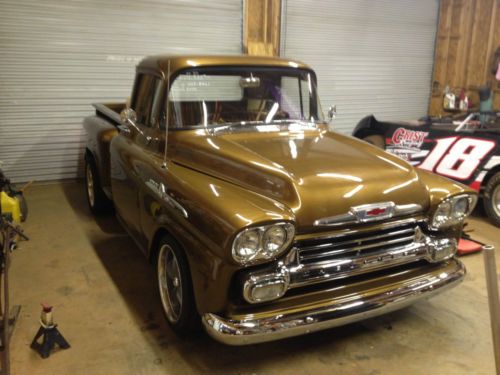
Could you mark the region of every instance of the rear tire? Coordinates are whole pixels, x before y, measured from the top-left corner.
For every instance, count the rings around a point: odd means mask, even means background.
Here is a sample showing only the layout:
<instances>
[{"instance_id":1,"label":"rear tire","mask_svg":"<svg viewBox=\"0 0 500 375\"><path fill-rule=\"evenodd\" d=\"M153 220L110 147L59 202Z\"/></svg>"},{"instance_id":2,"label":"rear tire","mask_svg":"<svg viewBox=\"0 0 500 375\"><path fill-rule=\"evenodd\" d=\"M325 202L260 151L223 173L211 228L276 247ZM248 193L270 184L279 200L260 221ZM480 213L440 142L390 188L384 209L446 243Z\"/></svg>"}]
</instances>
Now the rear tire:
<instances>
[{"instance_id":1,"label":"rear tire","mask_svg":"<svg viewBox=\"0 0 500 375\"><path fill-rule=\"evenodd\" d=\"M383 136L376 134L372 134L374 135L369 135L362 138L364 141L373 145L384 150L385 150L385 144Z\"/></svg>"},{"instance_id":2,"label":"rear tire","mask_svg":"<svg viewBox=\"0 0 500 375\"><path fill-rule=\"evenodd\" d=\"M489 180L485 187L484 195L483 199L483 203L486 213L494 225L500 228L500 172L496 172Z\"/></svg>"},{"instance_id":3,"label":"rear tire","mask_svg":"<svg viewBox=\"0 0 500 375\"><path fill-rule=\"evenodd\" d=\"M187 260L185 255L181 248L172 238L167 235L162 238L159 242L156 260L157 279L160 298L165 316L168 323L174 332L181 336L186 336L193 332L198 330L201 321L196 308L190 272Z\"/></svg>"},{"instance_id":4,"label":"rear tire","mask_svg":"<svg viewBox=\"0 0 500 375\"><path fill-rule=\"evenodd\" d=\"M94 160L91 157L87 156L85 158L85 179L86 195L88 204L91 211L94 215L101 215L110 212L112 205L111 201L107 197L102 189Z\"/></svg>"}]
</instances>

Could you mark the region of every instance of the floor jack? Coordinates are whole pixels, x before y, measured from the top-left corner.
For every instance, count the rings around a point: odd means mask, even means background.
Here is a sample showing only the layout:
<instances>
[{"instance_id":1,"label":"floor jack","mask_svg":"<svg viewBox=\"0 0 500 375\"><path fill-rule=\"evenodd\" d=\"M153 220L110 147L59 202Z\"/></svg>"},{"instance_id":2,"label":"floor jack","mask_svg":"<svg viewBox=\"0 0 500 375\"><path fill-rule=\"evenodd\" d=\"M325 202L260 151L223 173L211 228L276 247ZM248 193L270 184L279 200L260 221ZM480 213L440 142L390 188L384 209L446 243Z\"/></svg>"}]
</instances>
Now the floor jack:
<instances>
[{"instance_id":1,"label":"floor jack","mask_svg":"<svg viewBox=\"0 0 500 375\"><path fill-rule=\"evenodd\" d=\"M40 322L41 325L31 344L31 348L37 351L44 359L49 357L51 350L55 347L56 343L60 348L65 349L71 348L69 344L61 334L57 328L57 325L53 323L52 310L53 307L42 304L42 310ZM43 335L43 339L41 344L37 342Z\"/></svg>"},{"instance_id":2,"label":"floor jack","mask_svg":"<svg viewBox=\"0 0 500 375\"><path fill-rule=\"evenodd\" d=\"M461 237L459 241L458 246L457 255L461 256L481 251L484 245L484 244L476 240L472 239L470 235L468 234L472 231L466 231L464 230ZM468 225L466 224L465 224L464 229Z\"/></svg>"}]
</instances>

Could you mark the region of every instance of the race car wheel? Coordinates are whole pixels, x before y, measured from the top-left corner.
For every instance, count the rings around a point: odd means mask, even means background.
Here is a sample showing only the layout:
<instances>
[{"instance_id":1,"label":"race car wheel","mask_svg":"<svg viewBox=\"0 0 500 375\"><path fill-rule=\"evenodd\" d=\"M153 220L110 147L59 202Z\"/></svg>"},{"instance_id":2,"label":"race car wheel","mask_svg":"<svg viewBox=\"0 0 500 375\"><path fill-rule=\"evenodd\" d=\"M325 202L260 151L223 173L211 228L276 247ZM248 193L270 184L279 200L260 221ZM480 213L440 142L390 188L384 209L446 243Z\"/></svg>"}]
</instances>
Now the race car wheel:
<instances>
[{"instance_id":1,"label":"race car wheel","mask_svg":"<svg viewBox=\"0 0 500 375\"><path fill-rule=\"evenodd\" d=\"M488 216L495 226L500 227L500 172L498 172L491 177L485 187L483 202L485 210Z\"/></svg>"},{"instance_id":2,"label":"race car wheel","mask_svg":"<svg viewBox=\"0 0 500 375\"><path fill-rule=\"evenodd\" d=\"M85 159L85 181L87 201L90 209L93 214L98 215L106 213L110 211L112 206L111 201L107 197L102 189L96 167L94 162L92 158L87 156Z\"/></svg>"},{"instance_id":3,"label":"race car wheel","mask_svg":"<svg viewBox=\"0 0 500 375\"><path fill-rule=\"evenodd\" d=\"M196 329L200 323L200 319L195 306L191 278L188 263L184 253L178 244L170 236L164 236L160 241L157 256L157 279L160 297L165 316L170 326L177 334L186 335L190 333Z\"/></svg>"},{"instance_id":4,"label":"race car wheel","mask_svg":"<svg viewBox=\"0 0 500 375\"><path fill-rule=\"evenodd\" d=\"M374 135L369 135L362 138L365 141L375 146L385 150L385 144L383 136L376 134L372 134Z\"/></svg>"}]
</instances>

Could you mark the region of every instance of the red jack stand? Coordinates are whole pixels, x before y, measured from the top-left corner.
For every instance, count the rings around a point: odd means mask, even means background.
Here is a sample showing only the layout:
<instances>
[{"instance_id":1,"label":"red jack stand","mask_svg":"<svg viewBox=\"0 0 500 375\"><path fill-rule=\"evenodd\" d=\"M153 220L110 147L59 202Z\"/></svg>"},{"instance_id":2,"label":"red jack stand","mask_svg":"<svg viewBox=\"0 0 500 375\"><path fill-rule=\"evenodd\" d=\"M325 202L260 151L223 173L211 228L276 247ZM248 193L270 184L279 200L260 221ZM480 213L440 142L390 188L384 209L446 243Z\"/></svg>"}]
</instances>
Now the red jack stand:
<instances>
[{"instance_id":1,"label":"red jack stand","mask_svg":"<svg viewBox=\"0 0 500 375\"><path fill-rule=\"evenodd\" d=\"M60 348L65 349L71 348L69 344L64 338L59 331L56 324L54 324L52 316L52 306L49 306L42 304L42 310L40 322L41 325L31 344L31 348L37 351L44 359L49 357L51 351L55 346L56 343ZM43 336L43 340L41 344L37 342L38 339Z\"/></svg>"}]
</instances>

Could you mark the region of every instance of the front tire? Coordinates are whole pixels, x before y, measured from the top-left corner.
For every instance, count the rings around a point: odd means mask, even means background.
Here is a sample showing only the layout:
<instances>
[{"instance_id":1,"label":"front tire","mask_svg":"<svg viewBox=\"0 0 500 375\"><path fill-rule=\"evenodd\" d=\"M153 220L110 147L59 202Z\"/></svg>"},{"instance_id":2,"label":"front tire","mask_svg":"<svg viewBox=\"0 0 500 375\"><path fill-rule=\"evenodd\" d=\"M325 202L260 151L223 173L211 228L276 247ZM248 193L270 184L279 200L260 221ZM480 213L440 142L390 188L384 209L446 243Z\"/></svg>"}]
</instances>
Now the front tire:
<instances>
[{"instance_id":1,"label":"front tire","mask_svg":"<svg viewBox=\"0 0 500 375\"><path fill-rule=\"evenodd\" d=\"M500 172L498 172L491 177L485 187L483 203L486 213L494 225L500 228Z\"/></svg>"},{"instance_id":2,"label":"front tire","mask_svg":"<svg viewBox=\"0 0 500 375\"><path fill-rule=\"evenodd\" d=\"M196 330L200 323L200 319L196 309L193 293L192 283L187 260L180 246L168 236L164 236L160 241L156 260L157 278L159 292L164 314L171 328L179 335L185 336Z\"/></svg>"}]
</instances>

